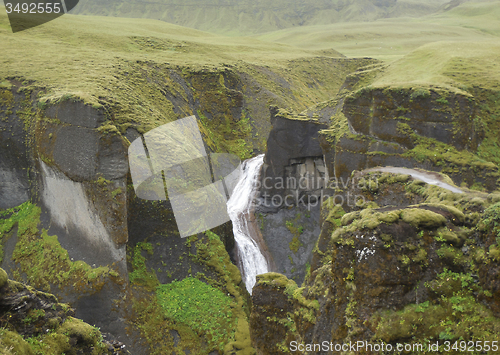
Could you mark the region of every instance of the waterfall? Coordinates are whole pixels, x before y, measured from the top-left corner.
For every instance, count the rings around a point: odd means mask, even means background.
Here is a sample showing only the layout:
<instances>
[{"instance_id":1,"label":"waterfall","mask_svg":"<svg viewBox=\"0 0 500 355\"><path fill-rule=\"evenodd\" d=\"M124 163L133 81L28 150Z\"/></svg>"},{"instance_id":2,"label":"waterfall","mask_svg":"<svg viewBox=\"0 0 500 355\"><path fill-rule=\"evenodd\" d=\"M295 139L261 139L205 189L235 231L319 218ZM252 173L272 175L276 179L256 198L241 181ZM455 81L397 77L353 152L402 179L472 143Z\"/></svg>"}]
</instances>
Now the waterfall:
<instances>
[{"instance_id":1,"label":"waterfall","mask_svg":"<svg viewBox=\"0 0 500 355\"><path fill-rule=\"evenodd\" d=\"M269 264L262 250L262 243L256 240L256 236L258 228L253 213L253 201L257 191L257 187L260 169L263 163L264 154L245 161L241 166L242 170L240 179L235 187L227 205L228 214L232 221L237 255L237 262L244 282L250 294L256 281L257 275L269 272Z\"/></svg>"}]
</instances>

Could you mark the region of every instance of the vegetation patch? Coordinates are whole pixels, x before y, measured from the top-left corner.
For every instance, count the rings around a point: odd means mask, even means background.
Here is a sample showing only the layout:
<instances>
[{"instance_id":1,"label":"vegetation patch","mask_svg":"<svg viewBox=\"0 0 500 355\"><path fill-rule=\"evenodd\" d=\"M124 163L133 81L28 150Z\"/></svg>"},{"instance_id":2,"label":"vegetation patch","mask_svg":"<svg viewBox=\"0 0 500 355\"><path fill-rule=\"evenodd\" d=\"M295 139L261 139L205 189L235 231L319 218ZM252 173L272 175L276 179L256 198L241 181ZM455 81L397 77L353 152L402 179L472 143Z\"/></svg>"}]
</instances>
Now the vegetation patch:
<instances>
[{"instance_id":1,"label":"vegetation patch","mask_svg":"<svg viewBox=\"0 0 500 355\"><path fill-rule=\"evenodd\" d=\"M500 203L496 203L489 207L485 210L483 215L482 222L484 225L483 227L491 229L492 232L495 233L499 241L500 241Z\"/></svg>"},{"instance_id":2,"label":"vegetation patch","mask_svg":"<svg viewBox=\"0 0 500 355\"><path fill-rule=\"evenodd\" d=\"M480 291L470 274L453 272L446 269L433 280L424 285L435 297L422 303L406 305L402 311L383 311L372 316L371 320L376 324L376 330L373 339L381 340L387 343L394 343L402 340L425 343L438 341L442 344L446 341L495 341L500 331L500 320L493 316L492 312L476 299L474 294ZM446 351L441 346L440 353L451 353Z\"/></svg>"},{"instance_id":3,"label":"vegetation patch","mask_svg":"<svg viewBox=\"0 0 500 355\"><path fill-rule=\"evenodd\" d=\"M158 286L157 293L158 300L164 311L166 316L178 322L188 325L190 328L203 334L207 337L210 347L215 347L222 351L225 344L229 342L234 336L234 330L236 327L236 320L232 312L231 307L232 302L231 298L224 294L219 290L194 278L190 277L183 280Z\"/></svg>"},{"instance_id":4,"label":"vegetation patch","mask_svg":"<svg viewBox=\"0 0 500 355\"><path fill-rule=\"evenodd\" d=\"M51 284L63 289L70 285L74 288L83 291L91 287L95 291L99 290L104 284L107 278L118 280L118 273L107 267L94 268L82 261L71 261L67 252L59 243L57 237L48 235L46 230L39 231L38 226L40 219L41 208L29 202L25 202L20 206L1 212L5 219L0 219L0 239L11 231L14 225L18 225L17 234L18 240L11 259L20 265L19 271L25 273L29 284L46 291L51 291Z\"/></svg>"},{"instance_id":5,"label":"vegetation patch","mask_svg":"<svg viewBox=\"0 0 500 355\"><path fill-rule=\"evenodd\" d=\"M133 271L129 273L129 279L132 283L143 286L150 290L155 289L158 285L158 280L156 274L154 270L148 270L146 264L146 257L142 255L143 251L151 255L153 254L153 247L151 243L144 242L140 242L134 247L131 258L132 269Z\"/></svg>"},{"instance_id":6,"label":"vegetation patch","mask_svg":"<svg viewBox=\"0 0 500 355\"><path fill-rule=\"evenodd\" d=\"M437 228L445 224L447 219L442 215L431 211L418 208L409 208L402 211L401 216L403 221L412 225L418 228L429 228L427 229Z\"/></svg>"}]
</instances>

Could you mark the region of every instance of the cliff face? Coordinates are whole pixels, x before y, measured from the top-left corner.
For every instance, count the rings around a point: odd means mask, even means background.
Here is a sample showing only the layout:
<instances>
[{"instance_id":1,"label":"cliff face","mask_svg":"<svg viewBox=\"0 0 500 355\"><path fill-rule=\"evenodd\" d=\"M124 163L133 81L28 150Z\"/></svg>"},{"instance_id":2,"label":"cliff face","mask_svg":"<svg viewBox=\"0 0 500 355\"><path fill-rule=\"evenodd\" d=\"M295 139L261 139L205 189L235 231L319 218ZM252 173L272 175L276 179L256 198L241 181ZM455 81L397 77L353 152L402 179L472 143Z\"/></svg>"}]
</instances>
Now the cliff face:
<instances>
[{"instance_id":1,"label":"cliff face","mask_svg":"<svg viewBox=\"0 0 500 355\"><path fill-rule=\"evenodd\" d=\"M478 148L484 138L485 128L482 122L485 113L480 110L473 95L467 95L436 88L367 88L362 88L343 98L342 112L337 119L344 124L344 130L324 130L321 137L322 145L329 168L329 173L339 179L346 180L352 170L360 170L376 166L386 166L419 167L448 174L458 185L465 184L469 186L480 184L490 191L496 189L500 175L496 165L477 156Z\"/></svg>"},{"instance_id":2,"label":"cliff face","mask_svg":"<svg viewBox=\"0 0 500 355\"><path fill-rule=\"evenodd\" d=\"M16 354L33 354L37 353L50 354L122 354L123 344L116 341L111 342L104 339L99 329L74 318L75 311L66 304L59 303L54 295L37 291L31 287L8 279L5 271L0 268L0 351L5 355Z\"/></svg>"},{"instance_id":3,"label":"cliff face","mask_svg":"<svg viewBox=\"0 0 500 355\"><path fill-rule=\"evenodd\" d=\"M296 314L301 312L301 306L295 304L284 286L265 293L259 291L274 284L290 282L281 276L269 275L254 287L251 323L257 326L250 330L258 353L265 354L289 353L292 348L291 341L306 344L320 344L324 341L335 344L360 341L391 344L415 342L455 340L461 337L466 340L484 339L492 340L499 327L496 287L491 278L496 272L497 245L490 239L491 233L496 234L493 220L497 219L499 195L473 192L458 194L411 179L408 175L396 175L385 173L370 173L373 175L354 175L352 186L325 201L322 206L321 233L316 245L310 272L299 292L306 300L319 302L318 310L313 310L310 324L300 326ZM280 336L280 332L260 332L267 327L276 327L274 318L289 318L289 331ZM348 194L367 203L336 205L334 199ZM283 344L284 348L277 350L267 344ZM286 308L282 304L282 297L290 304ZM372 353L365 349L359 349L360 353ZM310 351L315 354L331 352ZM267 298L269 294L275 294L271 300Z\"/></svg>"},{"instance_id":4,"label":"cliff face","mask_svg":"<svg viewBox=\"0 0 500 355\"><path fill-rule=\"evenodd\" d=\"M243 159L264 150L270 126L268 104L286 105L304 90L298 84L267 67L244 65L237 67L229 65L214 69L155 65L136 61L115 70L130 90L117 85L112 97L89 98L75 94L40 100L46 90L33 82L6 79L0 87L0 227L1 265L11 277L53 294L76 309L76 316L112 334L136 354L186 352L206 354L227 353L250 354L254 352L250 342L247 319L249 298L238 271L229 256L234 246L231 223L227 223L208 232L181 239L170 201L148 201L137 197L129 174L128 149L131 142L158 126L194 114L207 152L232 153ZM306 64L326 66L338 77L324 85L326 90L359 64L354 61L331 58L319 58ZM224 318L215 318L208 308L200 311L206 322L193 319L189 310L207 302L204 296L221 302ZM169 300L180 292L186 314L169 308ZM191 295L181 291L191 282L197 291ZM295 71L304 63L290 61L288 65ZM201 279L207 288L196 282ZM305 103L295 100L299 107Z\"/></svg>"},{"instance_id":5,"label":"cliff face","mask_svg":"<svg viewBox=\"0 0 500 355\"><path fill-rule=\"evenodd\" d=\"M263 206L275 211L284 206L298 205L297 200L304 195L317 197L320 190L325 187L324 183L328 178L322 156L322 152L319 142L319 131L328 127L326 124L315 120L280 112L277 108L271 108L271 120L272 128L267 143L267 149L261 175L261 196Z\"/></svg>"},{"instance_id":6,"label":"cliff face","mask_svg":"<svg viewBox=\"0 0 500 355\"><path fill-rule=\"evenodd\" d=\"M361 341L395 346L399 343L443 344L445 340L492 341L499 331L498 292L496 283L498 246L492 238L498 236L499 180L498 162L488 134L498 129L496 116L498 92L491 89L470 88L466 91L446 87L414 85L370 85L376 77L382 77L384 68L373 66L359 70L348 77L338 96L304 112L304 117L316 117L330 126L319 132L321 153L329 180L321 190L322 196L319 216L310 213L309 218L320 226L312 253L306 250L311 241L298 243L301 258L310 262L301 265L306 276L300 289L289 278L297 278L293 271L285 268L283 275L271 273L261 276L252 293L251 337L258 354L284 354L288 353L335 354L335 345ZM289 238L279 231L280 226L296 227L300 218L282 217L301 212L295 207L287 209L282 207L277 211L264 210L261 216L263 229L271 250L287 251ZM416 173L431 176L434 182L446 182L455 192L417 180L408 175L363 171L368 168L390 166L427 169ZM266 152L267 171L284 171L287 164L273 158L274 150ZM270 132L271 141L300 134L300 128L283 134L280 124ZM357 353L368 354L378 352L361 347ZM284 138L274 145L291 144ZM295 157L288 157L288 164L295 163ZM303 317L304 311L309 315L306 322ZM296 253L290 253L292 264ZM329 346L317 349L324 342ZM462 192L453 186L460 185Z\"/></svg>"}]
</instances>

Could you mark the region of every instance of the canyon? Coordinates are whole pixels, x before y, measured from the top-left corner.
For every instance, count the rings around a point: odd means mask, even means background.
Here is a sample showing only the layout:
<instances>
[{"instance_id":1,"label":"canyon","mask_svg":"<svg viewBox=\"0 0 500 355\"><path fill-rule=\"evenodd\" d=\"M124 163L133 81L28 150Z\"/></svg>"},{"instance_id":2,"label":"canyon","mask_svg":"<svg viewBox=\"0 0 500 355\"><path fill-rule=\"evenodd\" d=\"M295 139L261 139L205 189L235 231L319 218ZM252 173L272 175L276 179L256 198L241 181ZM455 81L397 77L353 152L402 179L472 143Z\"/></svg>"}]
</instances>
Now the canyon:
<instances>
[{"instance_id":1,"label":"canyon","mask_svg":"<svg viewBox=\"0 0 500 355\"><path fill-rule=\"evenodd\" d=\"M498 279L500 205L499 138L500 96L497 59L500 48L495 41L461 43L466 52L455 42L427 43L390 62L366 57L348 58L334 50L309 50L253 39L242 42L159 22L152 29L142 20L65 16L32 33L21 33L18 42L10 40L0 17L0 35L7 51L0 73L0 317L0 346L20 354L71 352L71 343L84 353L273 355L291 353L290 344L338 343L367 341L395 344L403 342L494 341L500 330L500 286ZM208 186L220 180L217 153L239 158L239 182L223 191L230 196L226 209L231 220L207 231L185 235L178 226L173 197L168 194L169 171L148 180L161 198L145 197L134 183L130 168L132 143L143 147L155 129L191 116L211 164L205 167L198 161L174 166L175 173L188 178L175 185L192 193L194 186ZM217 204L202 194L191 194L189 203L200 209L217 209ZM185 154L186 139L175 137L180 142L167 152L172 156ZM74 60L50 55L58 50ZM140 153L149 158L155 154L147 149ZM68 30L73 19L78 32ZM97 32L97 22L109 27ZM15 60L21 50L26 61Z\"/></svg>"}]
</instances>

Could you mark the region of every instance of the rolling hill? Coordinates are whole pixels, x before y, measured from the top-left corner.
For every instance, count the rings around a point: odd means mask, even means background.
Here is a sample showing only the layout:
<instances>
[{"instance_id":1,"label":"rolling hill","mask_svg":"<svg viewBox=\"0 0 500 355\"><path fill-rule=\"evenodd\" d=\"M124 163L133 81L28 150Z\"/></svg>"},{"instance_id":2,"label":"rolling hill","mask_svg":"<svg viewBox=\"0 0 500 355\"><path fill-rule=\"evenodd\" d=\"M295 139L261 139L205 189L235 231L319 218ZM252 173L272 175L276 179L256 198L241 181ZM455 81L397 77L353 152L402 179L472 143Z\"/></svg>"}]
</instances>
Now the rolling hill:
<instances>
[{"instance_id":1,"label":"rolling hill","mask_svg":"<svg viewBox=\"0 0 500 355\"><path fill-rule=\"evenodd\" d=\"M234 0L218 0L214 1L198 0L183 1L175 0L125 1L114 1L82 0L72 13L77 14L156 19L175 24L211 32L222 33L229 35L245 35L266 32L295 27L315 25L323 25L342 22L355 22L372 21L383 18L404 17L419 17L448 9L461 2L453 1L449 5L447 0L426 1L398 0L316 0L305 2L298 0L282 0L270 2L265 0L250 1Z\"/></svg>"}]
</instances>

